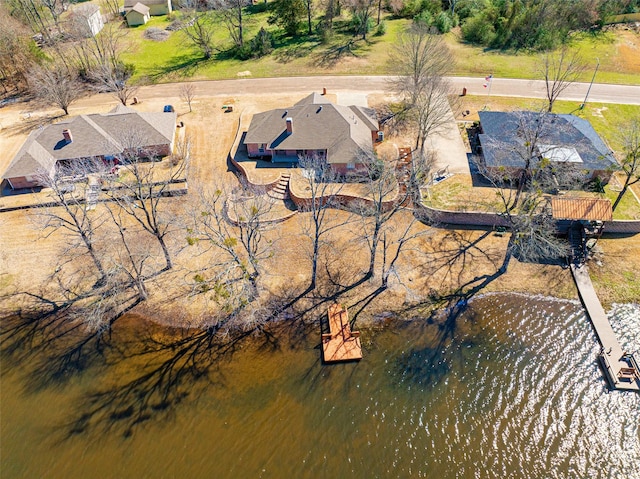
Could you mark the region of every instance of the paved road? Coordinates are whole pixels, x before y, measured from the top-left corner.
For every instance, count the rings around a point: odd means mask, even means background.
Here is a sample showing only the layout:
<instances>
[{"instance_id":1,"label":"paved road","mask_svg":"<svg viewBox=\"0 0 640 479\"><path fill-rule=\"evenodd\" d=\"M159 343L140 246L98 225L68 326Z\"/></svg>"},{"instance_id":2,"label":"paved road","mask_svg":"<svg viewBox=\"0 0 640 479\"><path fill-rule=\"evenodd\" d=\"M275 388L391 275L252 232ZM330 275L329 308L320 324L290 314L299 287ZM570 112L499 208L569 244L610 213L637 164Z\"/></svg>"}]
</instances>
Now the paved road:
<instances>
[{"instance_id":1,"label":"paved road","mask_svg":"<svg viewBox=\"0 0 640 479\"><path fill-rule=\"evenodd\" d=\"M197 95L223 95L307 92L321 91L324 86L330 91L381 92L389 90L389 81L391 77L379 76L328 76L324 77L248 78L241 79L197 82ZM588 101L596 102L640 105L640 85L596 84L592 87ZM491 88L491 95L533 98L545 98L545 87L543 81L493 78ZM463 87L467 87L467 94L486 95L490 91L483 87L484 78L450 77L455 91L461 92ZM179 97L179 88L178 84L161 84L141 88L138 95L142 98L150 96L157 97ZM577 83L570 86L560 98L565 100L583 101L589 85L588 83Z\"/></svg>"}]
</instances>

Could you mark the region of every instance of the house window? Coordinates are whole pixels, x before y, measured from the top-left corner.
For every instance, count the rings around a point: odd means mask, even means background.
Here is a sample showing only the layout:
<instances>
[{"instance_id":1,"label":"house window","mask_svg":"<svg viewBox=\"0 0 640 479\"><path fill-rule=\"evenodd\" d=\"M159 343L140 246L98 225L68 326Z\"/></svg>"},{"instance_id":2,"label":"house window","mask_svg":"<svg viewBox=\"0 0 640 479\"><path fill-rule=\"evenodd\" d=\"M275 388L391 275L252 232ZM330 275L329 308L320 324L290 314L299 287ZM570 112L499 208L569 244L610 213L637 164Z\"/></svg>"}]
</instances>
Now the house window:
<instances>
[{"instance_id":1,"label":"house window","mask_svg":"<svg viewBox=\"0 0 640 479\"><path fill-rule=\"evenodd\" d=\"M267 145L263 144L260 144L259 149L258 149L260 153L264 153L265 151L265 146Z\"/></svg>"},{"instance_id":2,"label":"house window","mask_svg":"<svg viewBox=\"0 0 640 479\"><path fill-rule=\"evenodd\" d=\"M355 164L353 163L347 163L347 169L355 169Z\"/></svg>"}]
</instances>

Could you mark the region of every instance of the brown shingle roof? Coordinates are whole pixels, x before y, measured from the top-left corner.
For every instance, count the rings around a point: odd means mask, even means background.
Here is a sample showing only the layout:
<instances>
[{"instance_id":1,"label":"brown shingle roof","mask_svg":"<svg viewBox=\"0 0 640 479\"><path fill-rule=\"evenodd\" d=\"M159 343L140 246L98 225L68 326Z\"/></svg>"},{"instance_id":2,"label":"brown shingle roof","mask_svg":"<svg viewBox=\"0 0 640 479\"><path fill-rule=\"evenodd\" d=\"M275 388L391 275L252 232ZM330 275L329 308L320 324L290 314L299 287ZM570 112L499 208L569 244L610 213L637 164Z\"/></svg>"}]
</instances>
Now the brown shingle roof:
<instances>
[{"instance_id":1,"label":"brown shingle roof","mask_svg":"<svg viewBox=\"0 0 640 479\"><path fill-rule=\"evenodd\" d=\"M135 139L139 139L139 146L146 147L171 144L173 142L177 117L175 112L139 112L125 107L117 107L109 113L101 114L83 115L69 118L64 121L41 128L31 133L12 161L2 178L12 178L37 174L43 170L48 171L55 161L92 157L116 155L124 150L122 142L135 135ZM69 143L64 141L63 129L69 129L74 140Z\"/></svg>"},{"instance_id":2,"label":"brown shingle roof","mask_svg":"<svg viewBox=\"0 0 640 479\"><path fill-rule=\"evenodd\" d=\"M584 220L595 221L612 221L612 206L610 200L606 199L590 198L564 198L554 197L552 200L552 210L554 219Z\"/></svg>"},{"instance_id":3,"label":"brown shingle roof","mask_svg":"<svg viewBox=\"0 0 640 479\"><path fill-rule=\"evenodd\" d=\"M290 108L272 110L254 115L244 141L245 144L254 143L267 145L268 149L293 150L327 150L327 159L329 163L350 163L359 151L372 149L372 131L378 131L378 125L373 110L356 106L343 106L328 102L325 97L315 94L311 94ZM293 134L286 135L286 118L291 118L293 123Z\"/></svg>"}]
</instances>

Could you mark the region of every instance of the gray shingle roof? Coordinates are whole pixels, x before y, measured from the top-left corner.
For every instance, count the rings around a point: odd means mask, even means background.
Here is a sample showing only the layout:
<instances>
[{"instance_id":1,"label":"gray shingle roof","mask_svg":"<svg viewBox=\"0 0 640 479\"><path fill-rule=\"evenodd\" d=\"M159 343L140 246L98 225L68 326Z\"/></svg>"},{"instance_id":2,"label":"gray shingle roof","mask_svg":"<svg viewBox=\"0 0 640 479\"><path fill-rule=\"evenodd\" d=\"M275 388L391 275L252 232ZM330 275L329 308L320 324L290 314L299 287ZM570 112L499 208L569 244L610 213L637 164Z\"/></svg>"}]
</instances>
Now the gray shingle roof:
<instances>
[{"instance_id":1,"label":"gray shingle roof","mask_svg":"<svg viewBox=\"0 0 640 479\"><path fill-rule=\"evenodd\" d=\"M510 149L515 149L523 144L520 125L533 125L533 122L543 121L545 123L539 128L540 133L538 145L551 145L561 148L574 148L582 161L582 166L589 170L603 170L617 163L612 153L598 135L588 121L572 115L549 114L544 117L536 112L525 111L517 112L498 112L480 111L479 116L483 133L479 135L485 163L489 167L505 166L519 168L524 166L524 159L516 153L509 153Z\"/></svg>"},{"instance_id":2,"label":"gray shingle roof","mask_svg":"<svg viewBox=\"0 0 640 479\"><path fill-rule=\"evenodd\" d=\"M61 122L33 131L13 159L3 178L11 178L36 174L44 169L49 171L52 162L97 156L115 155L123 151L122 141L135 134L136 139L140 139L141 147L145 147L169 144L173 141L177 116L175 112L163 113L138 112L120 105L109 113L85 115L69 118ZM68 144L65 140L62 133L64 129L69 129L74 140Z\"/></svg>"},{"instance_id":3,"label":"gray shingle roof","mask_svg":"<svg viewBox=\"0 0 640 479\"><path fill-rule=\"evenodd\" d=\"M87 18L99 11L100 7L97 5L89 3L85 3L87 4L82 4L78 5L73 9L73 13Z\"/></svg>"},{"instance_id":4,"label":"gray shingle roof","mask_svg":"<svg viewBox=\"0 0 640 479\"><path fill-rule=\"evenodd\" d=\"M148 14L150 10L150 8L146 5L139 2L137 2L130 8L128 10L126 15L129 15L129 13L134 12L144 15Z\"/></svg>"},{"instance_id":5,"label":"gray shingle roof","mask_svg":"<svg viewBox=\"0 0 640 479\"><path fill-rule=\"evenodd\" d=\"M350 163L359 151L372 149L372 131L378 131L378 123L373 110L356 106L349 107L334 104L318 94L311 94L290 108L272 110L254 115L244 141L245 144L253 143L264 144L270 149L293 150L327 150L327 159L329 163ZM293 132L289 136L286 132L286 118L292 118Z\"/></svg>"}]
</instances>

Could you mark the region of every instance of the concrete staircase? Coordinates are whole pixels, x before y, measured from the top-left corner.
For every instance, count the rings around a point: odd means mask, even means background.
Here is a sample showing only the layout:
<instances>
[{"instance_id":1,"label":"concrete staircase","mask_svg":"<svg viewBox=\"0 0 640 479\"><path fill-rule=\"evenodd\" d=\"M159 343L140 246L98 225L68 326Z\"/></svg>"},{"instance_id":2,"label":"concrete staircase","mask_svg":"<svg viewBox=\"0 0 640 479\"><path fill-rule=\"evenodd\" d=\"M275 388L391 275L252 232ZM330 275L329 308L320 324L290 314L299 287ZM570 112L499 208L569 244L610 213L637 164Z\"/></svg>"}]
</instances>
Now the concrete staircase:
<instances>
[{"instance_id":1,"label":"concrete staircase","mask_svg":"<svg viewBox=\"0 0 640 479\"><path fill-rule=\"evenodd\" d=\"M281 200L285 200L290 199L289 188L289 183L291 175L289 172L281 174L279 179L275 187L267 192L268 196L275 199Z\"/></svg>"}]
</instances>

